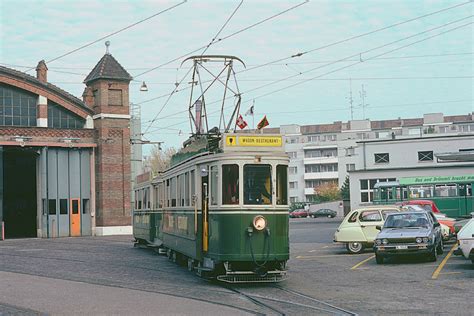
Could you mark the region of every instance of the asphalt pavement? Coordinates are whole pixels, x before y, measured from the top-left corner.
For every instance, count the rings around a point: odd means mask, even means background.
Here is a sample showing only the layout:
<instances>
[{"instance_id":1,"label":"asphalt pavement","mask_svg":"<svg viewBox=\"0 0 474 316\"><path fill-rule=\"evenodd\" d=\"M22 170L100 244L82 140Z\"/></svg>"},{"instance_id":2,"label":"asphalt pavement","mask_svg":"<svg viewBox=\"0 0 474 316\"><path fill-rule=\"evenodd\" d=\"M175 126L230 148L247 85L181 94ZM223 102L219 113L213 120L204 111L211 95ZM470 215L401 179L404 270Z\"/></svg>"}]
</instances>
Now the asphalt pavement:
<instances>
[{"instance_id":1,"label":"asphalt pavement","mask_svg":"<svg viewBox=\"0 0 474 316\"><path fill-rule=\"evenodd\" d=\"M244 314L263 315L416 315L471 315L474 310L473 292L474 266L468 261L452 255L453 244L446 244L444 254L435 263L412 257L390 260L385 265L377 265L370 249L360 255L348 255L343 245L332 243L334 232L341 219L290 219L291 256L287 280L277 285L262 284L238 286L228 286L215 282L206 281L149 249L134 248L131 236L91 237L46 239L21 239L0 241L0 315L211 315L240 315Z\"/></svg>"}]
</instances>

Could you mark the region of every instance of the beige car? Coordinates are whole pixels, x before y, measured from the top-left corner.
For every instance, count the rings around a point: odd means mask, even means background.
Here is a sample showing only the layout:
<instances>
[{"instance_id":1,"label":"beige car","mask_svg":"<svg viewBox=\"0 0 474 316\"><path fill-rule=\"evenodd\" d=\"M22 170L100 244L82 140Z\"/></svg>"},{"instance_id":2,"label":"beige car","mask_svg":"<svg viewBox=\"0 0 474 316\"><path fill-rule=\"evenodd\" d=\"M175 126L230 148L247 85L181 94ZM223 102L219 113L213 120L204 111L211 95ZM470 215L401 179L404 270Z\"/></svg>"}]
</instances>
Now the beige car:
<instances>
[{"instance_id":1,"label":"beige car","mask_svg":"<svg viewBox=\"0 0 474 316\"><path fill-rule=\"evenodd\" d=\"M375 226L383 226L383 225L388 214L400 211L400 207L393 205L375 205L361 208L354 210L347 214L347 215L336 231L334 237L334 242L344 243L349 253L354 254L360 253L367 247L372 247L375 239L379 231Z\"/></svg>"}]
</instances>

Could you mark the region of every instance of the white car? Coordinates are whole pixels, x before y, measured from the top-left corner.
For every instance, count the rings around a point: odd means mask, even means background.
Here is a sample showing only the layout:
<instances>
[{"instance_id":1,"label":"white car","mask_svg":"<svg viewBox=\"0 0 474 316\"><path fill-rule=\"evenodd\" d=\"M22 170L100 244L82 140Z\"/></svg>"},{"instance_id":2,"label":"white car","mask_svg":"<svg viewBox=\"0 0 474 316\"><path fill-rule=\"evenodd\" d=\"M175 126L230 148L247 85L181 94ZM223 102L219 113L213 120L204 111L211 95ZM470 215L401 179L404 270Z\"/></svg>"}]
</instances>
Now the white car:
<instances>
[{"instance_id":1,"label":"white car","mask_svg":"<svg viewBox=\"0 0 474 316\"><path fill-rule=\"evenodd\" d=\"M468 223L464 225L462 229L458 232L457 236L458 242L459 247L456 254L463 255L466 259L470 259L474 265L474 217Z\"/></svg>"}]
</instances>

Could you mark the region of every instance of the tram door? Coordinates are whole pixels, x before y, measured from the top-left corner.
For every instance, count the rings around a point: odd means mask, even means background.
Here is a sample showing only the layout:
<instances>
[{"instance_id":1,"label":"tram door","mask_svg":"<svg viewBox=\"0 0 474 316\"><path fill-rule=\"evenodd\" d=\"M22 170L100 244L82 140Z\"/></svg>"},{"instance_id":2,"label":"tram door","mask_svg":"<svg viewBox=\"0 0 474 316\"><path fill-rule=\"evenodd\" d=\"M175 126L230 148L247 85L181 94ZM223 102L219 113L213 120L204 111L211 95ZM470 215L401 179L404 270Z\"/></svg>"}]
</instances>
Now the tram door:
<instances>
[{"instance_id":1,"label":"tram door","mask_svg":"<svg viewBox=\"0 0 474 316\"><path fill-rule=\"evenodd\" d=\"M209 193L208 191L209 187L208 183L209 181L209 177L207 172L201 172L201 177L202 209L202 251L207 253L208 249L208 242L209 238L208 233L208 217Z\"/></svg>"}]
</instances>

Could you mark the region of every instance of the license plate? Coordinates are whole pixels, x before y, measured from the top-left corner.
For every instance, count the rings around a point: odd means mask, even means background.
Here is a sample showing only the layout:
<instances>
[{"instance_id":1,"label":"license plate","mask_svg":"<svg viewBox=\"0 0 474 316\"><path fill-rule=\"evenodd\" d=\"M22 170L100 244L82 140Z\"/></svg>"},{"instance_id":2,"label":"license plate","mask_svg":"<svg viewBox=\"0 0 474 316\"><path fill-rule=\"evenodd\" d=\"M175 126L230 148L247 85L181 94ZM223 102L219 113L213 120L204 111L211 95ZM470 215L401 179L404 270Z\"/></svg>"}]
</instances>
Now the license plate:
<instances>
[{"instance_id":1,"label":"license plate","mask_svg":"<svg viewBox=\"0 0 474 316\"><path fill-rule=\"evenodd\" d=\"M396 250L397 249L401 250L408 249L408 246L404 245L398 245L400 246L396 246Z\"/></svg>"}]
</instances>

